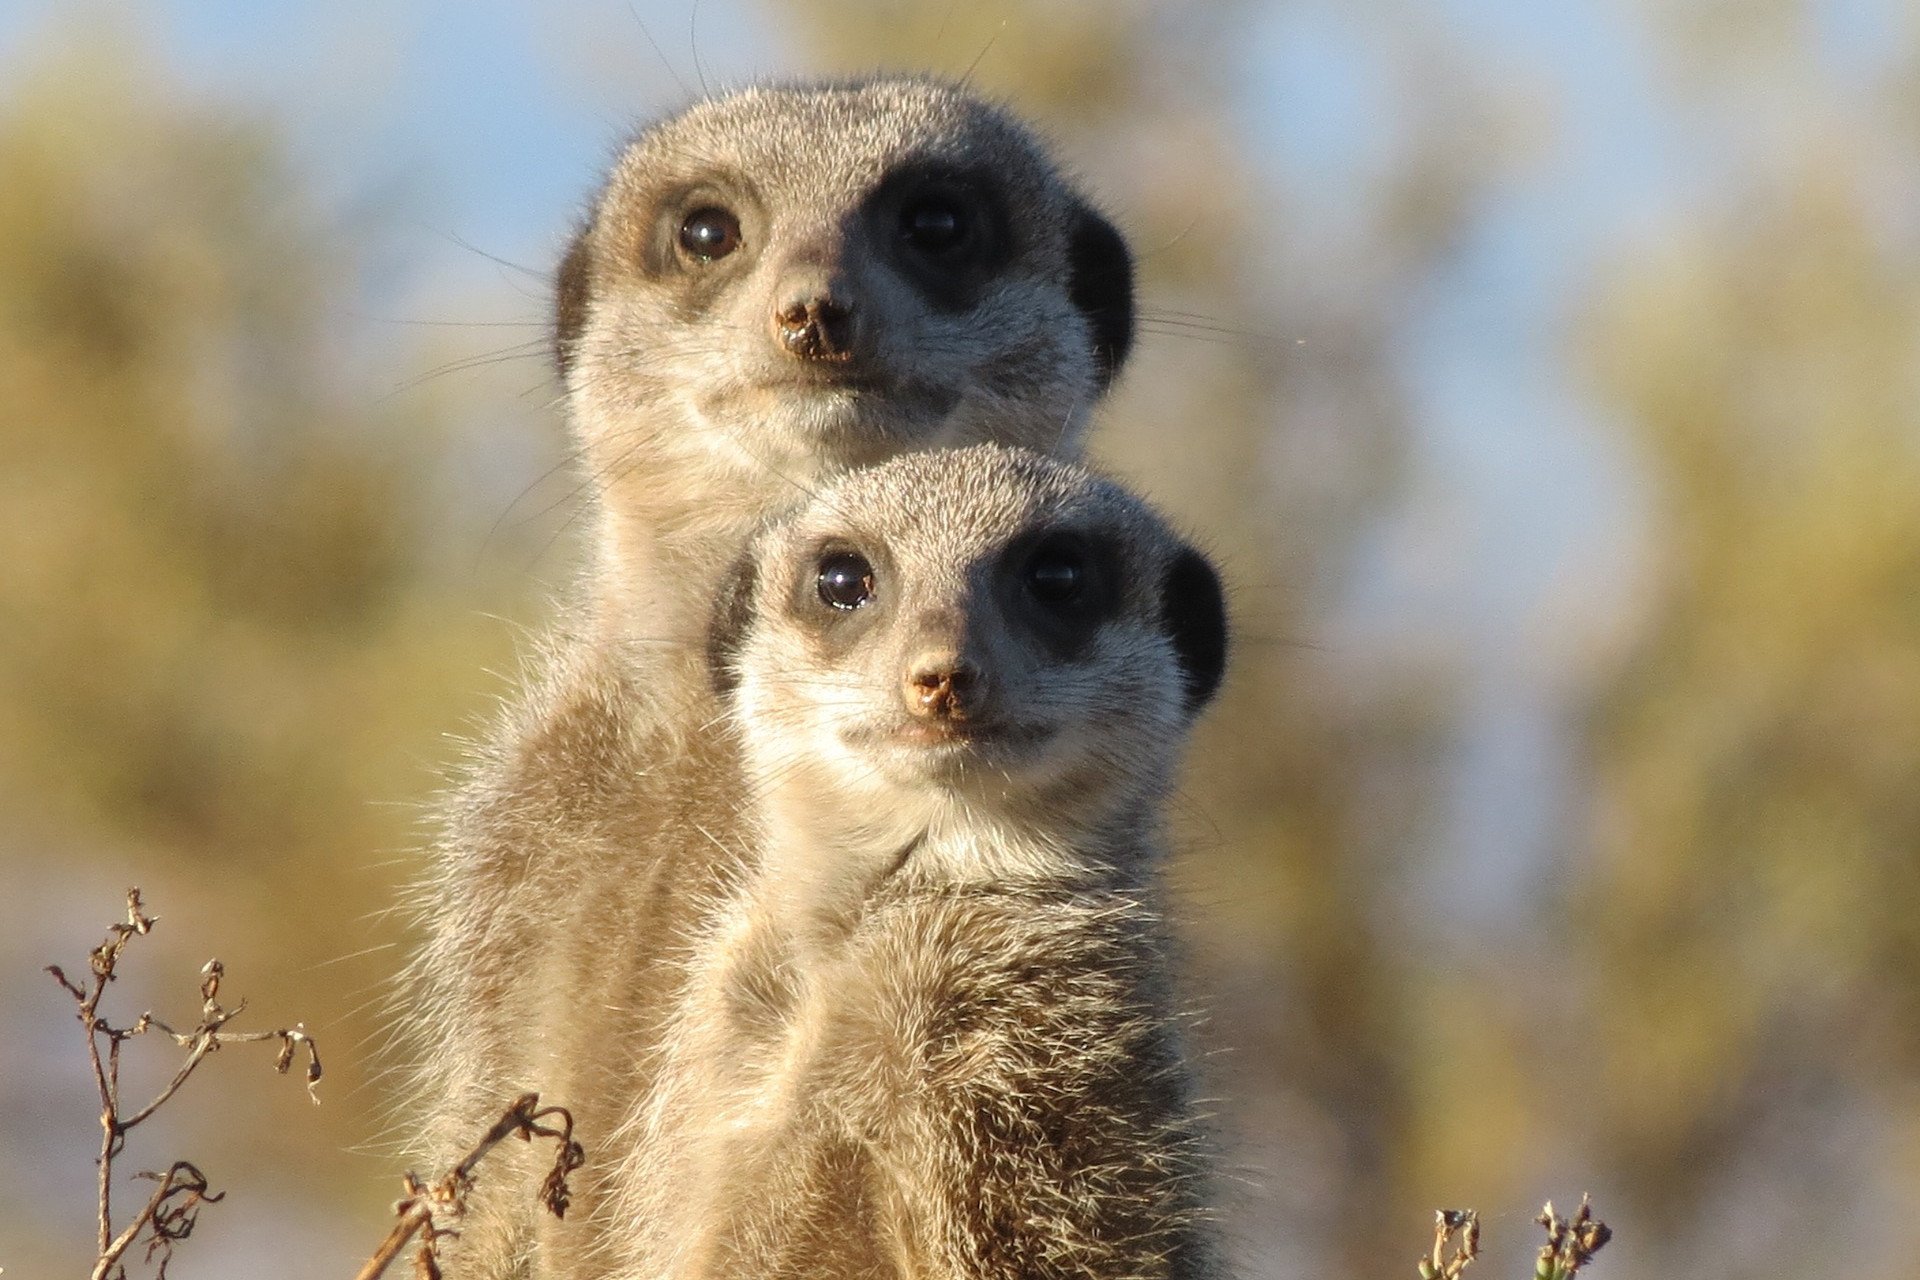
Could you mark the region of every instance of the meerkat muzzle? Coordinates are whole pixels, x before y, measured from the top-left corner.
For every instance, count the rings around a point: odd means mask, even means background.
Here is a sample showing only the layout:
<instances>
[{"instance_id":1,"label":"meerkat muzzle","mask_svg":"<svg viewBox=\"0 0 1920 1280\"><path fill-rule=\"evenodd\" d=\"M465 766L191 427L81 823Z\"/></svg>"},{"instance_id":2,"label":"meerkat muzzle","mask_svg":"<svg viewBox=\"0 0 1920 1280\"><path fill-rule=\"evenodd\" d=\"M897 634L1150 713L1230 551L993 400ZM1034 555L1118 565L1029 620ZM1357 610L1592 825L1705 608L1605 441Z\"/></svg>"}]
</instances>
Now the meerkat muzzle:
<instances>
[{"instance_id":1,"label":"meerkat muzzle","mask_svg":"<svg viewBox=\"0 0 1920 1280\"><path fill-rule=\"evenodd\" d=\"M852 360L855 331L855 310L852 302L824 293L818 293L789 301L774 310L774 324L782 349L801 360L843 363Z\"/></svg>"},{"instance_id":2,"label":"meerkat muzzle","mask_svg":"<svg viewBox=\"0 0 1920 1280\"><path fill-rule=\"evenodd\" d=\"M947 723L964 723L979 712L984 680L977 668L951 653L924 654L910 664L903 685L903 696L908 712L918 718Z\"/></svg>"}]
</instances>

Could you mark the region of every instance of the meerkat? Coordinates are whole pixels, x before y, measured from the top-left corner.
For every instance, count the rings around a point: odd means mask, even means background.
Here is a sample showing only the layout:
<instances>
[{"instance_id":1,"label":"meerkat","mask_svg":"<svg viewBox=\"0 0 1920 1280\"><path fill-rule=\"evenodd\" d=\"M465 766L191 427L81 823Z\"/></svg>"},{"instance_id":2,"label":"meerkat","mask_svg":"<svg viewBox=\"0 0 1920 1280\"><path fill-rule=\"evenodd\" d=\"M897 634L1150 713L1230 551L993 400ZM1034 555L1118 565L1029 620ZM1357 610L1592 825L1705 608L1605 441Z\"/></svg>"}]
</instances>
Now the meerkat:
<instances>
[{"instance_id":1,"label":"meerkat","mask_svg":"<svg viewBox=\"0 0 1920 1280\"><path fill-rule=\"evenodd\" d=\"M786 1277L1040 1278L1207 1277L1220 1274L1205 1214L1204 1159L1174 1001L1158 874L1165 852L1162 811L1186 731L1221 679L1228 627L1215 571L1133 495L1074 466L997 445L903 457L845 478L756 540L740 563L714 628L711 658L743 743L759 857L686 961L690 979L655 1092L633 1115L618 1182L622 1217L634 1224L621 1280Z\"/></svg>"},{"instance_id":2,"label":"meerkat","mask_svg":"<svg viewBox=\"0 0 1920 1280\"><path fill-rule=\"evenodd\" d=\"M583 461L593 536L574 600L443 806L445 830L413 898L426 939L400 983L400 1016L417 1048L411 1091L417 1159L443 1168L524 1088L572 1107L591 1156L564 1229L535 1213L525 1171L491 1165L451 1256L456 1275L591 1274L622 1225L599 1220L614 1119L647 1090L659 1055L659 1029L683 976L674 964L741 855L732 829L743 802L736 753L705 678L704 644L713 593L750 530L840 472L908 451L991 440L1074 454L1092 406L1124 363L1133 337L1132 265L1125 241L1013 117L962 88L923 79L881 77L822 85L754 88L700 102L642 131L624 148L559 268L553 347L571 431Z\"/></svg>"}]
</instances>

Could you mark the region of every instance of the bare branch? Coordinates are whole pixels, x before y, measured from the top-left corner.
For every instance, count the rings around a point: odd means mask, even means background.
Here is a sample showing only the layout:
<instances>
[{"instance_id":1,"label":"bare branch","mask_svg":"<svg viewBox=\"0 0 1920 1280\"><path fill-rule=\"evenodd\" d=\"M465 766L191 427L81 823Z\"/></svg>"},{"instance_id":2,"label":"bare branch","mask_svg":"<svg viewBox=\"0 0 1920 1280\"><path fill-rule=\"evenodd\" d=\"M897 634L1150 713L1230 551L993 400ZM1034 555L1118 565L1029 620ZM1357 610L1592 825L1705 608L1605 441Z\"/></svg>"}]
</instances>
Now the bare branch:
<instances>
[{"instance_id":1,"label":"bare branch","mask_svg":"<svg viewBox=\"0 0 1920 1280\"><path fill-rule=\"evenodd\" d=\"M1611 1228L1592 1215L1590 1196L1584 1195L1572 1220L1560 1218L1550 1200L1535 1221L1547 1230L1547 1242L1539 1254L1536 1266L1536 1280L1572 1280L1612 1238Z\"/></svg>"},{"instance_id":2,"label":"bare branch","mask_svg":"<svg viewBox=\"0 0 1920 1280\"><path fill-rule=\"evenodd\" d=\"M160 1185L119 1233L114 1231L112 1210L113 1160L124 1148L128 1131L145 1121L174 1096L205 1058L225 1044L274 1040L282 1042L275 1069L286 1074L298 1046L305 1045L310 1059L306 1076L310 1097L322 1073L317 1050L302 1024L274 1031L239 1033L224 1031L225 1025L246 1009L244 999L229 1011L217 1002L224 967L213 959L201 970L201 1019L192 1029L180 1033L146 1012L127 1026L114 1026L99 1014L98 1007L129 940L150 932L158 919L145 914L138 888L128 890L126 921L110 925L105 940L89 954L89 977L83 987L56 965L46 969L76 1004L76 1015L86 1031L89 1059L100 1101L101 1146L97 1161L97 1257L92 1280L123 1280L125 1255L145 1232L147 1260L155 1263L156 1280L164 1278L174 1243L190 1236L200 1205L221 1200L195 1165L176 1160L165 1174L140 1173ZM146 1104L128 1115L120 1100L120 1055L125 1042L157 1029L189 1052L170 1081Z\"/></svg>"},{"instance_id":3,"label":"bare branch","mask_svg":"<svg viewBox=\"0 0 1920 1280\"><path fill-rule=\"evenodd\" d=\"M1579 1209L1571 1220L1560 1218L1550 1201L1535 1221L1547 1229L1547 1243L1538 1256L1533 1280L1573 1280L1611 1238L1611 1230L1591 1213L1590 1197L1583 1196ZM1430 1252L1418 1261L1419 1280L1457 1280L1479 1254L1479 1219L1475 1210L1441 1210L1436 1213L1434 1240Z\"/></svg>"},{"instance_id":4,"label":"bare branch","mask_svg":"<svg viewBox=\"0 0 1920 1280\"><path fill-rule=\"evenodd\" d=\"M428 1186L410 1172L403 1177L404 1197L395 1205L396 1223L380 1246L357 1275L356 1280L378 1280L417 1234L422 1239L414 1260L417 1280L439 1280L438 1242L459 1233L453 1224L464 1214L476 1167L499 1143L514 1135L530 1142L535 1137L556 1139L558 1145L554 1165L542 1183L541 1201L557 1217L563 1217L571 1199L566 1178L585 1162L584 1148L572 1138L573 1121L569 1112L559 1107L540 1108L538 1093L527 1093L518 1097L467 1154L437 1182Z\"/></svg>"},{"instance_id":5,"label":"bare branch","mask_svg":"<svg viewBox=\"0 0 1920 1280\"><path fill-rule=\"evenodd\" d=\"M159 1184L139 1213L102 1253L92 1274L97 1278L108 1276L135 1241L143 1227L151 1227L145 1253L146 1261L160 1260L157 1273L163 1276L174 1242L187 1239L196 1224L198 1205L223 1200L224 1193L211 1193L205 1176L188 1161L176 1161L165 1174L142 1172L137 1177L154 1180Z\"/></svg>"},{"instance_id":6,"label":"bare branch","mask_svg":"<svg viewBox=\"0 0 1920 1280\"><path fill-rule=\"evenodd\" d=\"M1457 1280L1478 1255L1480 1221L1476 1210L1436 1210L1435 1235L1430 1255L1419 1261L1419 1280ZM1448 1254L1449 1243L1454 1244L1452 1254Z\"/></svg>"}]
</instances>

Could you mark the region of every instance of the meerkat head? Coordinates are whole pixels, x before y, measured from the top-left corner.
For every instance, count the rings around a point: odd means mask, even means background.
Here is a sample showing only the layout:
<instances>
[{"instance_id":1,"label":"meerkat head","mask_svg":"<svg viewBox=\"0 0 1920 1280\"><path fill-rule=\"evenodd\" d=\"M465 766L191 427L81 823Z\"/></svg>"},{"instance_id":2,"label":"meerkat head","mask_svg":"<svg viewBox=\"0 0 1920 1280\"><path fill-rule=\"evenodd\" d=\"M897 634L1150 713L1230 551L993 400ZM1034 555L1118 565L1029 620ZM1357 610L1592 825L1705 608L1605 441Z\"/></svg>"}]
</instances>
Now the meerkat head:
<instances>
[{"instance_id":1,"label":"meerkat head","mask_svg":"<svg viewBox=\"0 0 1920 1280\"><path fill-rule=\"evenodd\" d=\"M611 466L641 443L701 463L808 478L924 447L996 440L1064 453L1076 447L1084 414L1124 361L1133 337L1132 261L1120 233L1062 178L1032 135L1008 115L955 86L917 79L876 79L835 85L753 89L702 102L643 131L622 153L560 270L554 347L579 430L596 465Z\"/></svg>"},{"instance_id":2,"label":"meerkat head","mask_svg":"<svg viewBox=\"0 0 1920 1280\"><path fill-rule=\"evenodd\" d=\"M1227 623L1218 578L1206 559L1175 536L1139 499L1081 469L1024 450L978 446L910 455L849 475L756 539L742 557L713 629L712 668L742 727L751 776L859 813L882 814L922 800L959 801L975 811L1097 823L1161 795L1190 722L1221 682Z\"/></svg>"}]
</instances>

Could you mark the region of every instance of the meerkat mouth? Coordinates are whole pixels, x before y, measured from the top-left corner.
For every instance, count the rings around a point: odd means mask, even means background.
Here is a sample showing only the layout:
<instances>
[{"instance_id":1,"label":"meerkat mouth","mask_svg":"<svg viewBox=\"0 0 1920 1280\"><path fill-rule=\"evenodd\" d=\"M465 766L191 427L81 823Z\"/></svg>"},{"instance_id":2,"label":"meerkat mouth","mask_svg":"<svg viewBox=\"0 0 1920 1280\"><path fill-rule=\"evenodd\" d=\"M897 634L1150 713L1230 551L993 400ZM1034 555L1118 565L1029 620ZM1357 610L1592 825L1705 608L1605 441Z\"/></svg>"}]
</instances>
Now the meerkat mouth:
<instances>
[{"instance_id":1,"label":"meerkat mouth","mask_svg":"<svg viewBox=\"0 0 1920 1280\"><path fill-rule=\"evenodd\" d=\"M965 767L989 767L999 770L1018 768L1036 762L1057 732L1050 726L950 721L913 721L849 728L842 734L843 742L861 754L889 759L893 765L937 774Z\"/></svg>"},{"instance_id":2,"label":"meerkat mouth","mask_svg":"<svg viewBox=\"0 0 1920 1280\"><path fill-rule=\"evenodd\" d=\"M796 391L822 393L845 393L863 395L889 395L902 388L896 379L882 373L852 368L823 366L788 372L782 376L754 384L754 389L765 394L786 395Z\"/></svg>"},{"instance_id":3,"label":"meerkat mouth","mask_svg":"<svg viewBox=\"0 0 1920 1280\"><path fill-rule=\"evenodd\" d=\"M849 425L858 424L889 434L897 433L902 422L930 422L944 420L960 402L960 389L870 370L831 369L791 370L777 376L747 382L731 392L719 390L708 399L714 409L745 403L757 416L814 417L825 411Z\"/></svg>"}]
</instances>

